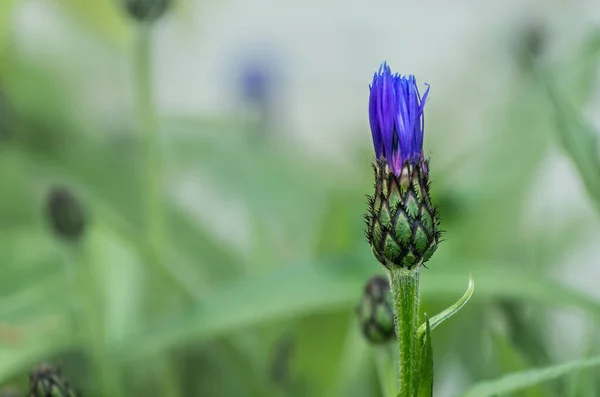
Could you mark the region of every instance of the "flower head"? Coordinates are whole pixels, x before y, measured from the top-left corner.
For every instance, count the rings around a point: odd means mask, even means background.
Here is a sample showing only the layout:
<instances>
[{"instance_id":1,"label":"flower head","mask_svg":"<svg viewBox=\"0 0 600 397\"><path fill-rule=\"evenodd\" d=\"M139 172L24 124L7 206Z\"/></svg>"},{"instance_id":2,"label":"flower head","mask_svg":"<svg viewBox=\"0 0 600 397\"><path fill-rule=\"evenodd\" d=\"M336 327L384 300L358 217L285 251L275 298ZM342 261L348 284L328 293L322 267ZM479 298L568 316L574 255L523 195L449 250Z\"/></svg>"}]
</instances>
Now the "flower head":
<instances>
[{"instance_id":1,"label":"flower head","mask_svg":"<svg viewBox=\"0 0 600 397\"><path fill-rule=\"evenodd\" d=\"M403 76L397 73L392 74L390 67L384 62L380 67L378 72L374 74L373 80L370 86L369 111L370 124L375 152L377 160L384 158L389 168L398 176L401 171L403 165L407 162L417 163L422 156L423 151L424 121L423 111L429 90L428 86L422 98L418 90L415 77L411 75Z\"/></svg>"},{"instance_id":2,"label":"flower head","mask_svg":"<svg viewBox=\"0 0 600 397\"><path fill-rule=\"evenodd\" d=\"M437 248L441 234L439 214L430 197L430 190L428 161L423 157L423 133L424 123L423 110L429 91L428 87L421 99L414 76L404 76L393 74L387 64L383 63L374 77L370 87L369 110L370 123L376 157L373 167L375 172L375 191L373 196L369 198L366 220L366 235L376 259L389 269L398 266L409 270L417 268L429 260Z\"/></svg>"}]
</instances>

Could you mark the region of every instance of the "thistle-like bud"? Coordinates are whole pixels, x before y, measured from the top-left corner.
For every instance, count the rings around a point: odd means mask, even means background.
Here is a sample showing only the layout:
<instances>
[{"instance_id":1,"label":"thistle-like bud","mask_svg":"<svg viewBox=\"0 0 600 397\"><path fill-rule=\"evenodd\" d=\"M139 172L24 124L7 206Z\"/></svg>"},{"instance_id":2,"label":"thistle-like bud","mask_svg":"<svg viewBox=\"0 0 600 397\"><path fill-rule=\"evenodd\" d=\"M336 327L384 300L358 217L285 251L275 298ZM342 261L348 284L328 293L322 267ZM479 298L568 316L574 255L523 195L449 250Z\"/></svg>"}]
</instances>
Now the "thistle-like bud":
<instances>
[{"instance_id":1,"label":"thistle-like bud","mask_svg":"<svg viewBox=\"0 0 600 397\"><path fill-rule=\"evenodd\" d=\"M46 209L46 215L51 226L57 236L71 240L77 240L82 236L85 228L85 219L84 212L78 200L72 195L70 191L63 187L55 187L50 192L47 198Z\"/></svg>"},{"instance_id":2,"label":"thistle-like bud","mask_svg":"<svg viewBox=\"0 0 600 397\"><path fill-rule=\"evenodd\" d=\"M166 12L172 0L124 0L125 6L130 16L141 22L152 22L158 19Z\"/></svg>"},{"instance_id":3,"label":"thistle-like bud","mask_svg":"<svg viewBox=\"0 0 600 397\"><path fill-rule=\"evenodd\" d=\"M29 397L78 397L78 395L73 389L68 382L62 375L58 369L47 364L41 364L30 373L30 386Z\"/></svg>"},{"instance_id":4,"label":"thistle-like bud","mask_svg":"<svg viewBox=\"0 0 600 397\"><path fill-rule=\"evenodd\" d=\"M388 280L384 277L379 275L371 278L365 286L363 295L361 300L356 308L356 312L361 329L363 334L368 341L374 344L380 344L395 340L394 315L392 304L392 297Z\"/></svg>"},{"instance_id":5,"label":"thistle-like bud","mask_svg":"<svg viewBox=\"0 0 600 397\"><path fill-rule=\"evenodd\" d=\"M437 211L430 200L428 163L423 154L424 121L423 110L429 91L429 86L421 99L414 76L402 76L398 74L392 74L390 69L384 62L374 77L370 89L369 109L370 123L376 158L374 165L375 177L375 194L369 198L366 220L367 225L366 236L378 261L388 268L396 266L408 269L412 269L425 263L432 255L437 247L440 235L440 222Z\"/></svg>"}]
</instances>

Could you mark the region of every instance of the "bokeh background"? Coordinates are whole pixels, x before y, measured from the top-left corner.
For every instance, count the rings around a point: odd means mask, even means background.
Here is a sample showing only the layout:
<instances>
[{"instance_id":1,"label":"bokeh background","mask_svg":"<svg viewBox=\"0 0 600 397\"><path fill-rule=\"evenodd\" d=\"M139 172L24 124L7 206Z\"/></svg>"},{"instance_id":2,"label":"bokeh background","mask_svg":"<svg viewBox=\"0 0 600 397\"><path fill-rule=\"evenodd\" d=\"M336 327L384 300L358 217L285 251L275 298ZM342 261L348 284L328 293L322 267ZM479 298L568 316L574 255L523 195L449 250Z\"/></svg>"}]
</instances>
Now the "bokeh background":
<instances>
[{"instance_id":1,"label":"bokeh background","mask_svg":"<svg viewBox=\"0 0 600 397\"><path fill-rule=\"evenodd\" d=\"M415 74L419 82L432 85L426 112L425 148L431 159L434 198L440 207L446 238L422 275L422 309L432 316L462 295L472 274L477 291L465 309L433 332L437 397L456 396L478 381L525 369L550 365L599 354L600 165L595 127L600 121L597 75L600 50L600 6L592 0L426 1L342 0L174 0L169 12L150 26L130 19L121 0L0 0L0 384L26 389L28 371L39 362L56 363L85 396L381 396L372 349L362 338L353 313L368 277L382 272L363 237L363 211L372 188L371 147L367 108L369 83L380 62L387 60L394 71ZM65 239L53 233L48 217L48 194L55 185L67 188L84 209L86 225L81 239ZM600 396L598 368L570 374L514 396Z\"/></svg>"}]
</instances>

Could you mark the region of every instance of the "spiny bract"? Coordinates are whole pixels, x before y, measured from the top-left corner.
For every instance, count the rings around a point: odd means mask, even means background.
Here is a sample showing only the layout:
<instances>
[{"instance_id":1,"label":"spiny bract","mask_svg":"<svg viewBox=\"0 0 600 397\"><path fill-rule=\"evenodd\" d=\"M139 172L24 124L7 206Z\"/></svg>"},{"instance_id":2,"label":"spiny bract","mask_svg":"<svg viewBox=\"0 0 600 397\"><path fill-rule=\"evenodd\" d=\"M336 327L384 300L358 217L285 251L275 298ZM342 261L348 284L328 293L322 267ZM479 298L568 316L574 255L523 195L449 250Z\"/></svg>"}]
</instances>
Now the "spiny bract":
<instances>
[{"instance_id":1,"label":"spiny bract","mask_svg":"<svg viewBox=\"0 0 600 397\"><path fill-rule=\"evenodd\" d=\"M380 160L374 164L375 176L375 194L368 199L368 209L365 217L367 225L366 234L376 259L386 267L395 266L411 269L428 261L436 249L440 238L439 218L436 209L430 201L427 171L427 162L423 160L419 161L416 165L406 164L400 177L389 171L385 162Z\"/></svg>"}]
</instances>

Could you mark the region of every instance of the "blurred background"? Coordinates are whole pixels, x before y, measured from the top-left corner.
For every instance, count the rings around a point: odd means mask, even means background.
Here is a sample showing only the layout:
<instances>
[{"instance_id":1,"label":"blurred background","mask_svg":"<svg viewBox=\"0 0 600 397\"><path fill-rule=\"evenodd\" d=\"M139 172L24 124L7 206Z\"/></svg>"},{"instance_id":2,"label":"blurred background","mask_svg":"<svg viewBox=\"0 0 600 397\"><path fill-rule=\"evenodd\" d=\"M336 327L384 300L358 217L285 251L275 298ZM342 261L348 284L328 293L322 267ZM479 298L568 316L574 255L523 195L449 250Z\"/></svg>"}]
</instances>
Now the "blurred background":
<instances>
[{"instance_id":1,"label":"blurred background","mask_svg":"<svg viewBox=\"0 0 600 397\"><path fill-rule=\"evenodd\" d=\"M366 281L381 272L362 233L367 194L372 194L372 147L367 114L368 86L381 61L432 86L426 112L425 149L431 160L434 199L443 217L445 240L422 273L422 310L433 316L461 296L472 273L477 290L465 309L433 332L437 397L456 396L478 381L598 354L600 227L600 170L596 126L600 125L600 92L596 81L600 51L600 5L592 0L422 1L311 0L300 2L260 0L0 0L0 384L26 390L29 370L41 362L56 364L84 396L381 396L372 347L363 340L354 314ZM514 395L527 396L600 396L598 369L569 375Z\"/></svg>"}]
</instances>

